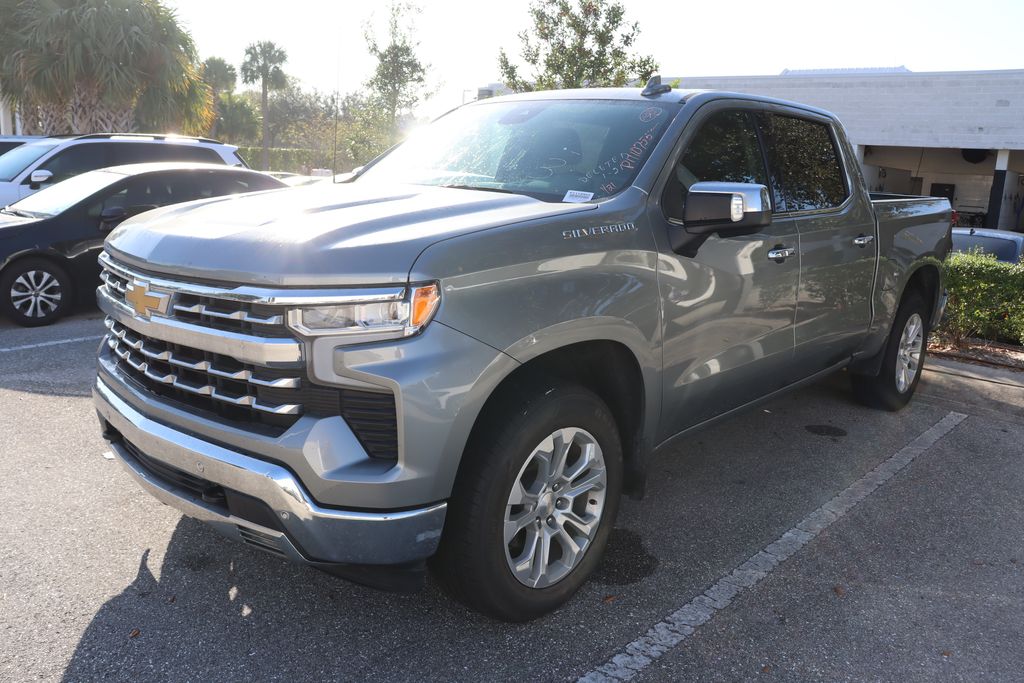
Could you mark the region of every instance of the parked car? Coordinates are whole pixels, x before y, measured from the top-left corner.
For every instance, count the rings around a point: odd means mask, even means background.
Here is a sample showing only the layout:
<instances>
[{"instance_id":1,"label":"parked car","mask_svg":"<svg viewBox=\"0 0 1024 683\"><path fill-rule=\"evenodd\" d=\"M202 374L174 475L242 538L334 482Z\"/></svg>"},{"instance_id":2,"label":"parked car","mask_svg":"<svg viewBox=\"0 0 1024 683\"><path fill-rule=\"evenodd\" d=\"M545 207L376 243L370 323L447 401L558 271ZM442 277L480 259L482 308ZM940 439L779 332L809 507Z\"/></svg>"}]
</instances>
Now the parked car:
<instances>
[{"instance_id":1,"label":"parked car","mask_svg":"<svg viewBox=\"0 0 1024 683\"><path fill-rule=\"evenodd\" d=\"M159 499L249 546L372 584L408 587L430 556L439 579L470 606L504 620L529 620L564 603L597 567L615 521L621 492L640 495L653 450L687 442L695 430L787 390L847 367L857 398L874 407L898 411L911 399L920 377L930 325L945 303L941 264L950 247L951 209L946 198L871 198L839 120L818 108L746 95L672 89L655 81L646 88L540 92L488 99L456 109L357 173L351 181L155 212L111 232L101 258L107 283L97 294L109 331L101 347L94 396L104 436L137 482Z\"/></svg>"},{"instance_id":2,"label":"parked car","mask_svg":"<svg viewBox=\"0 0 1024 683\"><path fill-rule=\"evenodd\" d=\"M97 258L106 234L126 218L157 207L205 198L286 187L280 181L255 171L212 164L154 163L123 166L88 172L52 186L0 210L0 312L20 326L50 325L72 309L79 294L91 294L98 283L99 267Z\"/></svg>"},{"instance_id":3,"label":"parked car","mask_svg":"<svg viewBox=\"0 0 1024 683\"><path fill-rule=\"evenodd\" d=\"M171 135L117 134L93 134L76 136L44 138L18 146L0 157L0 207L14 202L43 188L85 172L107 167L139 163L169 161L181 161L245 166L235 147L214 140Z\"/></svg>"},{"instance_id":4,"label":"parked car","mask_svg":"<svg viewBox=\"0 0 1024 683\"><path fill-rule=\"evenodd\" d=\"M28 142L41 139L41 136L0 136L0 156L11 150Z\"/></svg>"},{"instance_id":5,"label":"parked car","mask_svg":"<svg viewBox=\"0 0 1024 683\"><path fill-rule=\"evenodd\" d=\"M954 228L952 232L953 250L960 252L969 252L977 250L994 255L997 260L1013 263L1017 263L1024 259L1024 234L1001 230L974 228Z\"/></svg>"}]
</instances>

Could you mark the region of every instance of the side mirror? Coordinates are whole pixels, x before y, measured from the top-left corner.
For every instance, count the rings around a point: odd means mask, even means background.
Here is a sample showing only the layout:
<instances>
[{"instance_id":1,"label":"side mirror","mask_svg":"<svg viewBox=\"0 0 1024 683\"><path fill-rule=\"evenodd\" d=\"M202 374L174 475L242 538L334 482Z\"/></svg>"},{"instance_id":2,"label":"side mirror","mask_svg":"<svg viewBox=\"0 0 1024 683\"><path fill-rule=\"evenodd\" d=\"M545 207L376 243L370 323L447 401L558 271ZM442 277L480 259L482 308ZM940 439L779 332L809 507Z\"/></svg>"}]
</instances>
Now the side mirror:
<instances>
[{"instance_id":1,"label":"side mirror","mask_svg":"<svg viewBox=\"0 0 1024 683\"><path fill-rule=\"evenodd\" d=\"M697 182L690 187L686 197L682 222L672 221L676 227L669 232L673 250L683 255L692 257L707 238L713 234L728 236L752 234L771 223L772 213L770 196L766 186L758 184L714 182Z\"/></svg>"},{"instance_id":2,"label":"side mirror","mask_svg":"<svg viewBox=\"0 0 1024 683\"><path fill-rule=\"evenodd\" d=\"M38 190L42 184L46 184L52 181L53 175L51 171L41 169L33 171L30 175L29 182L30 189Z\"/></svg>"},{"instance_id":3,"label":"side mirror","mask_svg":"<svg viewBox=\"0 0 1024 683\"><path fill-rule=\"evenodd\" d=\"M128 217L128 213L124 207L116 206L104 208L100 217L100 229L104 231L110 231Z\"/></svg>"}]
</instances>

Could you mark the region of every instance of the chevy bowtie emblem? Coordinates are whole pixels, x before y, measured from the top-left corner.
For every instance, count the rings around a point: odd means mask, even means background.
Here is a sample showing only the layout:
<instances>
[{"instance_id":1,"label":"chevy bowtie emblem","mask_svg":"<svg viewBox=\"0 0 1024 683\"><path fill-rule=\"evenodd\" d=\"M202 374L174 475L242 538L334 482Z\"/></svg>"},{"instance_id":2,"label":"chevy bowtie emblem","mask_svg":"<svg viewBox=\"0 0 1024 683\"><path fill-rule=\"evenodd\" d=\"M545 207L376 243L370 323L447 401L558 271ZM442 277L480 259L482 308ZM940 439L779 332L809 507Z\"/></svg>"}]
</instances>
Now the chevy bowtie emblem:
<instances>
[{"instance_id":1,"label":"chevy bowtie emblem","mask_svg":"<svg viewBox=\"0 0 1024 683\"><path fill-rule=\"evenodd\" d=\"M153 314L166 315L170 301L170 294L150 291L148 283L140 280L131 280L126 287L125 300L139 316L147 318Z\"/></svg>"}]
</instances>

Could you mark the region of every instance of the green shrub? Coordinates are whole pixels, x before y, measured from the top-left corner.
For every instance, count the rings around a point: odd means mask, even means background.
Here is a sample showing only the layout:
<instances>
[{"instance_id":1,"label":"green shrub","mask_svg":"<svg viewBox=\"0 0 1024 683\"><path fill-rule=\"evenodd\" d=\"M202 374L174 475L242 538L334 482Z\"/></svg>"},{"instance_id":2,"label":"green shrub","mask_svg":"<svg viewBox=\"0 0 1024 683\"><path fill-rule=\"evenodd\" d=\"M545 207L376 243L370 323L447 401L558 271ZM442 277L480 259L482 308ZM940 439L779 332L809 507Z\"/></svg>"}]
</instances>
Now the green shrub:
<instances>
[{"instance_id":1,"label":"green shrub","mask_svg":"<svg viewBox=\"0 0 1024 683\"><path fill-rule=\"evenodd\" d=\"M997 261L993 256L980 253L952 253L945 263L946 284L949 295L946 316L938 328L939 332L947 336L954 344L958 344L966 337L976 337L996 341L1024 344L1024 263L1013 264Z\"/></svg>"},{"instance_id":2,"label":"green shrub","mask_svg":"<svg viewBox=\"0 0 1024 683\"><path fill-rule=\"evenodd\" d=\"M333 152L298 148L269 148L269 171L287 172L307 174L314 168L331 168L333 157ZM252 168L259 168L262 160L262 148L258 146L241 146L237 151Z\"/></svg>"}]
</instances>

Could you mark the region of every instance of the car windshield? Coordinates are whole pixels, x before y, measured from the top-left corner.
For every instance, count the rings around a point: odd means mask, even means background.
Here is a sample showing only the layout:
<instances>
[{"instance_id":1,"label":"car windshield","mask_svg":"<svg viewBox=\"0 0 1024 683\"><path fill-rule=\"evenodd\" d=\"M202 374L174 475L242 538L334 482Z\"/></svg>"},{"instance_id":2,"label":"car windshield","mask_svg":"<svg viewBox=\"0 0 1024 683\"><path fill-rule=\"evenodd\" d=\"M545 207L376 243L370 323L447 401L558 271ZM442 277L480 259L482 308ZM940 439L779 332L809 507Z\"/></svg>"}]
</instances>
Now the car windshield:
<instances>
[{"instance_id":1,"label":"car windshield","mask_svg":"<svg viewBox=\"0 0 1024 683\"><path fill-rule=\"evenodd\" d=\"M0 182L8 182L12 181L31 164L37 160L47 152L56 147L58 143L48 142L40 142L21 145L5 153L0 156Z\"/></svg>"},{"instance_id":2,"label":"car windshield","mask_svg":"<svg viewBox=\"0 0 1024 683\"><path fill-rule=\"evenodd\" d=\"M494 102L460 108L413 134L408 140L367 169L358 180L365 181L444 186L524 194L547 201L585 201L612 196L629 186L678 109L678 104L634 101L580 99Z\"/></svg>"},{"instance_id":3,"label":"car windshield","mask_svg":"<svg viewBox=\"0 0 1024 683\"><path fill-rule=\"evenodd\" d=\"M5 211L21 215L37 217L46 217L60 214L72 206L116 182L127 177L122 174L99 170L79 175L53 185L10 205Z\"/></svg>"}]
</instances>

